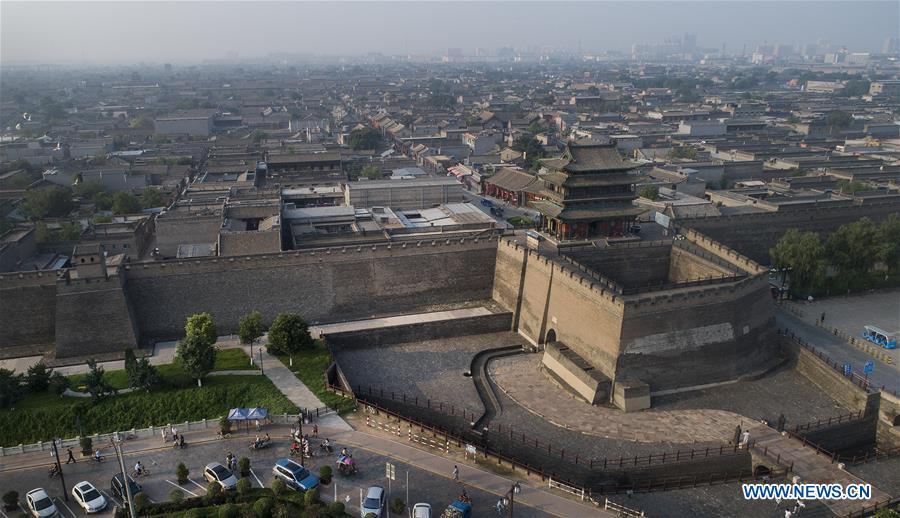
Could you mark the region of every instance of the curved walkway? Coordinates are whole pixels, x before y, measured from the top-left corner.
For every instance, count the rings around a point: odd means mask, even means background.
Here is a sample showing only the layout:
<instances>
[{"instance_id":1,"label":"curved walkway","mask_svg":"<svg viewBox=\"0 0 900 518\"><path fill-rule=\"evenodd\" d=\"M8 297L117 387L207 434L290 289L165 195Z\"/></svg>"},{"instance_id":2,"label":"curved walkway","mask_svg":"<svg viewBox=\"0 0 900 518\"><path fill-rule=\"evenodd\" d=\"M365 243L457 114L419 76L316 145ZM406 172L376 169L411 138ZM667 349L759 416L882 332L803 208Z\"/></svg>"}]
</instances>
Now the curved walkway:
<instances>
[{"instance_id":1,"label":"curved walkway","mask_svg":"<svg viewBox=\"0 0 900 518\"><path fill-rule=\"evenodd\" d=\"M522 352L521 346L508 346L481 351L473 357L470 371L474 385L483 404L485 410L481 417L474 423L473 428L477 432L488 426L491 420L501 413L502 409L493 384L487 372L487 365L491 360L514 355Z\"/></svg>"},{"instance_id":2,"label":"curved walkway","mask_svg":"<svg viewBox=\"0 0 900 518\"><path fill-rule=\"evenodd\" d=\"M742 424L746 427L753 421L739 414L720 410L647 411L628 413L608 407L590 405L567 395L539 372L541 355L528 355L518 357L502 358L490 363L489 376L504 393L523 407L558 426L587 434L608 438L639 442L660 443L728 442L733 438L735 427Z\"/></svg>"}]
</instances>

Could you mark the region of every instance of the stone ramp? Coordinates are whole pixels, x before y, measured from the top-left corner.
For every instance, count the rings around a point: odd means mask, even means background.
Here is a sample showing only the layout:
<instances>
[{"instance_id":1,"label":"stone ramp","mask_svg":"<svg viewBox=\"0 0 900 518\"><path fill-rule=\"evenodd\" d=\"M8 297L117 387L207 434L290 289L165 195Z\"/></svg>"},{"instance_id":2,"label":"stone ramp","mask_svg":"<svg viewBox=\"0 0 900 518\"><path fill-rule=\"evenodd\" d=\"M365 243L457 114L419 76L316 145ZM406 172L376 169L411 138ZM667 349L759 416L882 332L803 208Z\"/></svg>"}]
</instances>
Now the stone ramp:
<instances>
[{"instance_id":1,"label":"stone ramp","mask_svg":"<svg viewBox=\"0 0 900 518\"><path fill-rule=\"evenodd\" d=\"M866 483L865 481L839 468L828 456L817 454L815 450L806 446L799 440L780 433L767 426L760 425L749 429L754 451L773 461L779 458L782 465L793 465L793 472L801 478L800 483L817 483L828 484L837 483L842 485ZM847 516L850 512L855 512L892 498L888 494L880 490L873 485L871 498L867 500L821 500L836 516Z\"/></svg>"},{"instance_id":2,"label":"stone ramp","mask_svg":"<svg viewBox=\"0 0 900 518\"><path fill-rule=\"evenodd\" d=\"M441 311L376 318L310 326L310 333L315 337L320 337L325 334L375 329L427 322L432 322L478 316L489 315L493 313L485 307L477 307L475 308L465 308L453 310Z\"/></svg>"}]
</instances>

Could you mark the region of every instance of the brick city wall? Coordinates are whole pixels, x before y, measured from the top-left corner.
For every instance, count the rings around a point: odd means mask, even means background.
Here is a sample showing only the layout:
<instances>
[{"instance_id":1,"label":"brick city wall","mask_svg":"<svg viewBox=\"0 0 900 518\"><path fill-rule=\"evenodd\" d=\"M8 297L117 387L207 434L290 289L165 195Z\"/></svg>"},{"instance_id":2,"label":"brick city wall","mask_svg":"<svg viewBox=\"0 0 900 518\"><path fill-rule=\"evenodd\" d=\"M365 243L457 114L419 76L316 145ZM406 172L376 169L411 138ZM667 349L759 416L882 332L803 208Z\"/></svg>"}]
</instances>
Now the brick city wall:
<instances>
[{"instance_id":1,"label":"brick city wall","mask_svg":"<svg viewBox=\"0 0 900 518\"><path fill-rule=\"evenodd\" d=\"M865 450L876 442L876 423L877 419L875 415L870 415L858 420L846 421L841 423L815 428L797 434L831 452L838 453L850 450L854 451Z\"/></svg>"},{"instance_id":2,"label":"brick city wall","mask_svg":"<svg viewBox=\"0 0 900 518\"><path fill-rule=\"evenodd\" d=\"M825 235L845 224L867 217L877 222L887 218L891 214L900 213L900 202L875 202L843 208L812 209L802 209L782 212L746 214L705 218L692 218L676 220L675 226L695 229L761 264L767 265L770 261L768 251L788 229L795 228L805 231L813 231Z\"/></svg>"},{"instance_id":3,"label":"brick city wall","mask_svg":"<svg viewBox=\"0 0 900 518\"><path fill-rule=\"evenodd\" d=\"M361 347L376 347L394 344L487 333L505 332L510 330L512 317L511 312L495 314L474 316L447 320L424 322L373 329L332 333L326 333L325 338L332 351Z\"/></svg>"},{"instance_id":4,"label":"brick city wall","mask_svg":"<svg viewBox=\"0 0 900 518\"><path fill-rule=\"evenodd\" d=\"M613 246L603 249L589 249L585 251L575 251L566 254L585 266L599 272L603 275L612 279L619 285L627 287L661 283L668 281L670 263L671 241L664 243L657 243L653 246L630 247L624 246Z\"/></svg>"},{"instance_id":5,"label":"brick city wall","mask_svg":"<svg viewBox=\"0 0 900 518\"><path fill-rule=\"evenodd\" d=\"M55 329L56 357L60 358L121 351L128 347L138 346L133 316L122 285L123 279L121 274L107 278L60 280L57 284Z\"/></svg>"},{"instance_id":6,"label":"brick city wall","mask_svg":"<svg viewBox=\"0 0 900 518\"><path fill-rule=\"evenodd\" d=\"M401 244L335 248L238 257L162 261L155 263L129 265L125 267L126 289L133 306L142 339L179 338L187 315L202 311L211 312L220 333L235 332L240 316L258 309L268 323L280 312L295 312L312 322L350 320L395 313L408 313L420 308L464 301L490 298L497 244L496 239L458 239L411 242Z\"/></svg>"},{"instance_id":7,"label":"brick city wall","mask_svg":"<svg viewBox=\"0 0 900 518\"><path fill-rule=\"evenodd\" d=\"M236 232L221 231L218 236L218 248L220 256L232 256L267 253L276 253L281 251L281 228L280 226L266 230Z\"/></svg>"},{"instance_id":8,"label":"brick city wall","mask_svg":"<svg viewBox=\"0 0 900 518\"><path fill-rule=\"evenodd\" d=\"M759 276L740 281L707 287L653 294L626 302L621 334L622 354L617 365L616 378L639 379L649 384L652 392L730 380L765 370L780 361L779 348L774 326L774 310L767 281Z\"/></svg>"},{"instance_id":9,"label":"brick city wall","mask_svg":"<svg viewBox=\"0 0 900 518\"><path fill-rule=\"evenodd\" d=\"M0 273L0 351L14 348L41 347L53 344L55 333L55 307L57 291L55 271Z\"/></svg>"}]
</instances>

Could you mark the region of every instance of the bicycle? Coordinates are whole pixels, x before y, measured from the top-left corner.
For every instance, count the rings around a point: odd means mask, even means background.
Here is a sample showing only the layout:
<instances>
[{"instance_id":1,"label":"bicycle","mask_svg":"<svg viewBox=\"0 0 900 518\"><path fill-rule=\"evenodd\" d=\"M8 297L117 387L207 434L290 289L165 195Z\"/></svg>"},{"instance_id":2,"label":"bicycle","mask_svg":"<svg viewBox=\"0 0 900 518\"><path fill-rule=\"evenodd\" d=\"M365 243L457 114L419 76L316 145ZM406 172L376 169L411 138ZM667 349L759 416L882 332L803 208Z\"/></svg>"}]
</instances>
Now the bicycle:
<instances>
[{"instance_id":1,"label":"bicycle","mask_svg":"<svg viewBox=\"0 0 900 518\"><path fill-rule=\"evenodd\" d=\"M150 471L146 468L141 471L140 472L136 470L132 471L131 476L132 480L140 477L146 477L150 475Z\"/></svg>"}]
</instances>

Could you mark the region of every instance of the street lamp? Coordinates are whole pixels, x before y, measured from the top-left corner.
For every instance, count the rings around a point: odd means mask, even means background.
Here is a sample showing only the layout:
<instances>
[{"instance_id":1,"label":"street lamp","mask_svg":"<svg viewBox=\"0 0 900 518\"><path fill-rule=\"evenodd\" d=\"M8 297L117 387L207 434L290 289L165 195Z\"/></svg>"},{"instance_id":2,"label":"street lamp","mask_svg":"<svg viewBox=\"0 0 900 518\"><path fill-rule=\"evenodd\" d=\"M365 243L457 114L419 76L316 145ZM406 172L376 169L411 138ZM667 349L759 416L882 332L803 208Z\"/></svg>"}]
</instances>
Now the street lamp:
<instances>
[{"instance_id":1,"label":"street lamp","mask_svg":"<svg viewBox=\"0 0 900 518\"><path fill-rule=\"evenodd\" d=\"M501 501L504 507L506 507L508 511L508 517L513 518L514 495L521 493L521 487L519 482L515 482L511 487L509 491L505 494Z\"/></svg>"}]
</instances>

